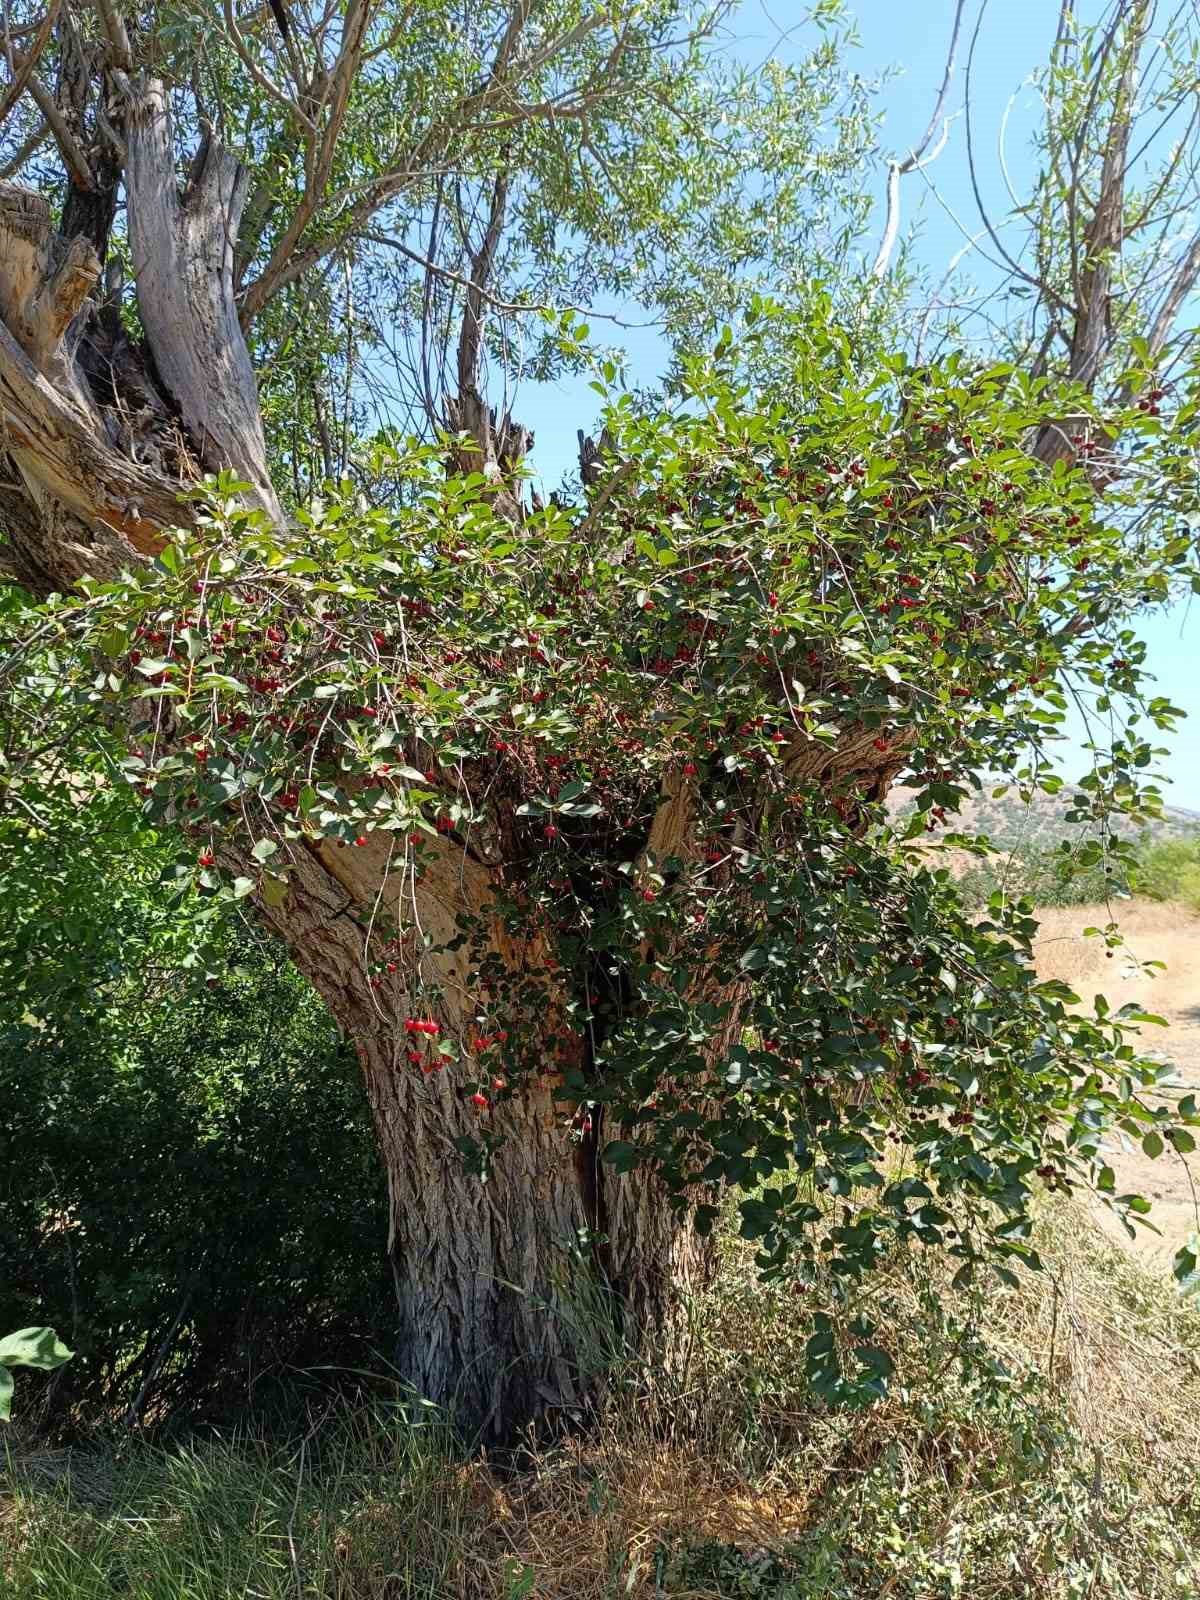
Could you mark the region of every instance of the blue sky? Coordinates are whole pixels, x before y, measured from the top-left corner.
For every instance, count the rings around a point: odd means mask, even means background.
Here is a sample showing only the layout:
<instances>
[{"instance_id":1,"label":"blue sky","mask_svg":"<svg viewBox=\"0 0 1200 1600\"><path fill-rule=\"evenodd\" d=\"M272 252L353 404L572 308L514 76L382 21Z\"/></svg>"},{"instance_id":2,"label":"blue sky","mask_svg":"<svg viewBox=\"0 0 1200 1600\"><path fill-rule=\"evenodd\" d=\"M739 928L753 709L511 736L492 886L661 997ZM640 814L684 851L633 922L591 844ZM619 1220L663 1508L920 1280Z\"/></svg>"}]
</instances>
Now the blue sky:
<instances>
[{"instance_id":1,"label":"blue sky","mask_svg":"<svg viewBox=\"0 0 1200 1600\"><path fill-rule=\"evenodd\" d=\"M1000 129L1005 124L1004 160L1017 191L1032 168L1027 139L1038 115L1037 96L1026 80L1046 57L1059 13L1058 0L991 0L979 37L971 83L976 169L991 216L1000 217L1010 208L998 148ZM954 0L849 0L861 43L848 64L868 78L893 71L880 102L885 112L884 148L900 156L922 135L932 112L944 67L955 7ZM1159 690L1188 713L1162 766L1165 793L1171 802L1200 811L1200 608L1195 604L1143 617L1137 622ZM946 148L929 170L906 177L902 186L902 231L917 229L916 250L919 261L939 277L980 227L968 166L964 118L954 120ZM539 437L533 460L553 485L573 456L574 428L594 415L595 400L582 381L523 387L517 411ZM798 0L744 0L728 38L728 51L748 64L758 64L770 50L785 58L801 56L814 34L801 21L808 8ZM958 68L945 109L953 114L963 107L966 56L979 7L969 0L960 41ZM649 381L657 375L659 348L653 335L629 335L627 345L636 377ZM1063 775L1076 777L1090 764L1074 738L1063 746ZM960 265L983 285L995 280L993 271L981 255L969 251ZM882 228L885 172L880 163L875 240ZM1099 0L1079 0L1076 10L1085 17L1099 10Z\"/></svg>"},{"instance_id":2,"label":"blue sky","mask_svg":"<svg viewBox=\"0 0 1200 1600\"><path fill-rule=\"evenodd\" d=\"M998 153L998 133L1008 111L1004 156L1016 187L1030 168L1026 138L1036 115L1036 96L1025 80L1046 56L1060 10L1056 0L993 0L981 31L972 74L972 118L981 188L995 215L1002 215L1008 203ZM903 72L885 91L885 142L898 153L922 135L935 102L953 19L954 0L858 0L854 7L862 45L859 55L865 72L873 73L898 64ZM1200 607L1194 602L1141 617L1137 623L1160 691L1189 715L1170 741L1170 752L1162 768L1168 800L1200 811ZM971 234L979 227L971 188L962 118L954 124L946 150L928 171L928 185L919 173L905 180L906 221L920 225L919 255L934 268L948 262L966 241L953 213ZM977 7L970 3L960 44L959 69L947 105L952 111L962 107L968 28L973 26ZM746 33L771 30L768 14L781 17L769 1L747 0ZM1063 756L1068 777L1072 759L1082 768L1087 760L1073 748ZM1076 10L1085 17L1100 8L1081 0ZM989 274L981 260L976 269L983 283Z\"/></svg>"}]
</instances>

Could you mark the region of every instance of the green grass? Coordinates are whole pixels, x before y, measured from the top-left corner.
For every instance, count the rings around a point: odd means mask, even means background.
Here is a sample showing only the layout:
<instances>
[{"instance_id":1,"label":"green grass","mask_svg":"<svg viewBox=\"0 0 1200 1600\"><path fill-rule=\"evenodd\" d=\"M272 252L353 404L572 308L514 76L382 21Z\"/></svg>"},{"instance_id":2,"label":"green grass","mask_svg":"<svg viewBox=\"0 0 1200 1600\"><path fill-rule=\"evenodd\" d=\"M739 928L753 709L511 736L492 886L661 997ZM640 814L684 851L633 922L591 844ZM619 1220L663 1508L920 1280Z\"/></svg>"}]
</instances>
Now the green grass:
<instances>
[{"instance_id":1,"label":"green grass","mask_svg":"<svg viewBox=\"0 0 1200 1600\"><path fill-rule=\"evenodd\" d=\"M0 1591L5 1597L105 1600L119 1595L144 1600L214 1600L394 1594L435 1596L448 1593L465 1503L464 1486L455 1476L445 1437L438 1425L413 1426L399 1405L317 1416L310 1436L284 1447L245 1439L217 1440L159 1449L137 1441L105 1452L52 1452L9 1462L10 1496L2 1521Z\"/></svg>"},{"instance_id":2,"label":"green grass","mask_svg":"<svg viewBox=\"0 0 1200 1600\"><path fill-rule=\"evenodd\" d=\"M1200 1584L1200 1314L1095 1233L1083 1215L1058 1207L1042 1223L1046 1272L1015 1291L991 1291L947 1318L936 1284L920 1269L890 1271L875 1292L898 1368L891 1396L872 1410L832 1414L814 1407L802 1383L805 1308L794 1296L758 1285L745 1252L731 1241L715 1286L696 1307L688 1360L668 1373L630 1361L611 1372L612 1403L593 1432L528 1451L517 1465L462 1458L436 1420L395 1405L315 1410L304 1437L284 1443L220 1437L160 1449L139 1440L47 1454L12 1446L0 1515L0 1595L22 1600L389 1600L410 1596L490 1600L969 1600L1195 1600Z\"/></svg>"}]
</instances>

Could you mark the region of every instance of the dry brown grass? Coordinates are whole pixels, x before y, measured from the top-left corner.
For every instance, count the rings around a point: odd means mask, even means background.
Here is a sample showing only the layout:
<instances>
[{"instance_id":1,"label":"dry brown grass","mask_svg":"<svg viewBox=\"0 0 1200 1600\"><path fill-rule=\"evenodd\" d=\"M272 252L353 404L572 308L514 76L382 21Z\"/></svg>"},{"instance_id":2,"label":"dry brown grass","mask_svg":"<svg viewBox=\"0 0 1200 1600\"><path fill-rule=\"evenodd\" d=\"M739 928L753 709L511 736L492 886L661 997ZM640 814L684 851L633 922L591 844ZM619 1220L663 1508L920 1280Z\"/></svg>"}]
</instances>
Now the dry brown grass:
<instances>
[{"instance_id":1,"label":"dry brown grass","mask_svg":"<svg viewBox=\"0 0 1200 1600\"><path fill-rule=\"evenodd\" d=\"M531 1448L516 1462L456 1459L436 1430L412 1430L387 1409L329 1420L304 1457L291 1448L215 1442L185 1452L105 1454L108 1504L70 1495L58 1461L56 1492L16 1471L0 1511L0 1596L44 1600L383 1600L817 1600L941 1600L950 1569L973 1600L1171 1600L1200 1591L1195 1551L1200 1539L1200 1314L1093 1229L1085 1212L1057 1201L1042 1226L1047 1272L1016 1292L993 1290L973 1310L987 1326L991 1351L974 1350L961 1325L940 1325L921 1271L891 1273L881 1300L899 1370L891 1398L866 1412L821 1412L803 1389L804 1318L788 1295L756 1285L746 1253L732 1246L718 1285L699 1309L696 1342L687 1375L617 1371L603 1420L584 1434Z\"/></svg>"},{"instance_id":2,"label":"dry brown grass","mask_svg":"<svg viewBox=\"0 0 1200 1600\"><path fill-rule=\"evenodd\" d=\"M599 1600L617 1593L640 1597L654 1594L661 1552L685 1540L704 1540L759 1549L783 1548L808 1526L814 1493L778 1487L755 1493L736 1475L696 1451L662 1444L611 1425L590 1441L577 1441L542 1459L537 1467L504 1484L482 1466L475 1471L473 1490L486 1501L473 1561L476 1576L463 1592L503 1596L505 1573L531 1572L530 1595L540 1600Z\"/></svg>"},{"instance_id":3,"label":"dry brown grass","mask_svg":"<svg viewBox=\"0 0 1200 1600\"><path fill-rule=\"evenodd\" d=\"M1174 1086L1156 1097L1166 1104L1181 1094L1200 1090L1200 917L1187 908L1167 903L1133 900L1098 906L1050 908L1038 913L1042 928L1034 951L1039 975L1068 982L1088 1007L1099 992L1115 1007L1131 1002L1165 1019L1168 1027L1143 1026L1140 1045L1172 1065ZM1159 1271L1166 1272L1176 1249L1194 1232L1200 1231L1200 1151L1185 1156L1171 1150L1152 1160L1127 1140L1109 1153L1120 1191L1142 1194L1152 1201L1151 1228L1140 1229L1132 1241L1105 1207L1095 1206L1095 1217L1111 1238L1140 1253ZM1124 942L1109 954L1102 938L1084 936L1085 927L1104 927L1111 919L1116 921ZM1163 963L1163 969L1145 967L1150 962Z\"/></svg>"},{"instance_id":4,"label":"dry brown grass","mask_svg":"<svg viewBox=\"0 0 1200 1600\"><path fill-rule=\"evenodd\" d=\"M1035 913L1041 926L1035 950L1039 974L1068 982L1099 981L1118 986L1139 983L1139 996L1157 986L1200 1005L1200 992L1194 991L1192 971L1200 941L1200 917L1185 907L1169 903L1132 899L1103 904L1041 908ZM1126 944L1109 956L1102 939L1083 935L1088 926L1102 928L1115 921ZM1164 961L1168 972L1158 980L1137 977L1132 968L1147 960Z\"/></svg>"}]
</instances>

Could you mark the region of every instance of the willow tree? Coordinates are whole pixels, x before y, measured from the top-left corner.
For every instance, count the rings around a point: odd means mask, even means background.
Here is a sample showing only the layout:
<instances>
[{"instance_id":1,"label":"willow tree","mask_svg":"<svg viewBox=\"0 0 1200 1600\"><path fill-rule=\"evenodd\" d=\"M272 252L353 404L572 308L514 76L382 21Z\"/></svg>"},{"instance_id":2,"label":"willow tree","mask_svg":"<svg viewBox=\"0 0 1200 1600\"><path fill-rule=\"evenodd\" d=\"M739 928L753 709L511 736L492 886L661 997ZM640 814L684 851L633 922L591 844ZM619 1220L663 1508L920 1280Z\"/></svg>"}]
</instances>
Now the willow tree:
<instances>
[{"instance_id":1,"label":"willow tree","mask_svg":"<svg viewBox=\"0 0 1200 1600\"><path fill-rule=\"evenodd\" d=\"M897 1238L950 1248L964 1265L1026 1257L1029 1182L1084 1170L1105 1186L1101 1127L1187 1121L1139 1105L1128 1017L1081 1017L1028 969L1029 920L1007 907L981 929L904 840L956 804L970 773L1044 744L1072 672L1135 708L1095 790L1097 813L1146 802L1135 776L1149 757L1136 717L1167 725L1171 708L1142 697L1127 613L1188 574L1185 385L1159 381L1200 254L1156 238L1134 294L1120 268L1134 210L1178 216L1181 164L1135 195L1130 156L1135 76L1154 8L1117 5L1097 53L1078 53L1064 21L1051 87L1071 174L1049 162L1040 202L1066 244L1028 269L1047 319L1034 365L888 359L815 293L799 315L748 297L748 283L829 246L819 205L862 160L866 122L843 118L840 145L822 142L836 65L824 45L795 77L721 81L704 61L719 15L683 4L481 4L467 26L443 4L171 13L63 0L8 25L6 111L19 110L0 206L0 397L7 464L0 499L9 572L47 602L30 647L51 648L61 696L126 733L125 773L151 817L180 831L197 893L247 902L276 931L357 1046L389 1182L401 1368L419 1390L492 1433L581 1398L597 1316L617 1318L625 1339L670 1327L728 1184L744 1189L743 1231L762 1240L762 1265L837 1298ZM605 431L582 448L579 494L541 504L524 484L529 432L481 392L488 332L537 302L582 301L606 286L641 295L671 318L745 297L739 327L699 354L681 334L672 405L638 404L599 357ZM882 1383L887 1355L823 1308L812 1335L813 1372L831 1393ZM571 314L545 315L532 342L537 370L590 359ZM881 804L901 773L922 789L917 824L891 828ZM423 414L426 442L401 442L400 403ZM888 1140L910 1147L915 1173L889 1177ZM502 371L512 346L496 332L490 359Z\"/></svg>"}]
</instances>

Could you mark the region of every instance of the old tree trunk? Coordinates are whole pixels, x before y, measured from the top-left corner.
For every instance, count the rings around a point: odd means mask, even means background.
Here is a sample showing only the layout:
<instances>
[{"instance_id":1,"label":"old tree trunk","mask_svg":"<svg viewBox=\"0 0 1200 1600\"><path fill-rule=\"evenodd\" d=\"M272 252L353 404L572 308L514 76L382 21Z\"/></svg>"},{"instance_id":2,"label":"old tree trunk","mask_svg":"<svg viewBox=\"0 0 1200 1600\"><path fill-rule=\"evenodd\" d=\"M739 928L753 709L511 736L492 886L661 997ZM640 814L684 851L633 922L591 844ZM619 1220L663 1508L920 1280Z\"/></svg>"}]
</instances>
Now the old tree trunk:
<instances>
[{"instance_id":1,"label":"old tree trunk","mask_svg":"<svg viewBox=\"0 0 1200 1600\"><path fill-rule=\"evenodd\" d=\"M390 1254L399 1314L398 1364L418 1393L450 1407L467 1427L500 1436L542 1411L573 1408L587 1395L596 1347L667 1327L681 1292L702 1268L704 1247L675 1217L649 1176L617 1176L599 1162L600 1130L553 1096L564 1065L579 1062L584 1045L565 1020L566 998L539 945L508 938L494 909L492 873L449 845L418 887L391 871L384 846L350 852L312 841L291 873L286 904L260 908L357 1047L390 1191ZM257 504L283 525L268 469L255 378L234 299L235 249L245 186L243 171L213 141L203 141L182 194L176 184L166 94L154 83L125 93L127 225L144 347L125 336L117 288L103 281L104 227L66 240L54 231L45 199L10 185L0 187L0 448L6 459L0 498L7 566L35 592L68 591L84 576L103 576L153 558L167 529L191 515L178 492L206 472L227 468L250 484ZM479 1131L479 1115L450 1073L427 1077L401 1067L406 1041L394 1006L383 1007L364 955L363 921L403 897L434 945L451 939L460 912L482 918L491 967L536 986L545 1046L544 1073L488 1120L497 1140L487 1182L467 1170L455 1142ZM421 979L440 994L440 1027L463 1038L472 1010L465 953L425 956ZM459 401L461 426L477 425L494 460L498 450L487 412L467 382ZM664 826L679 815L667 802Z\"/></svg>"}]
</instances>

